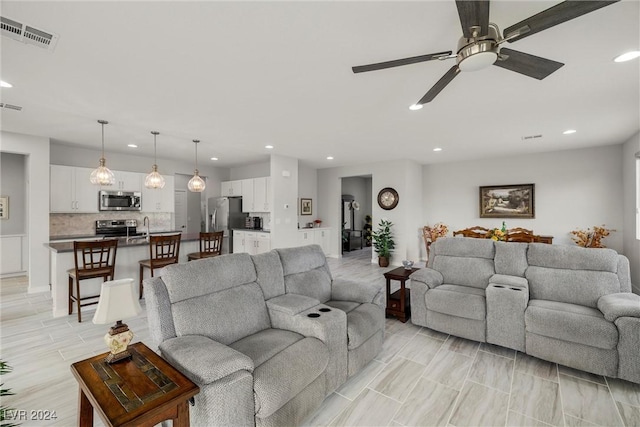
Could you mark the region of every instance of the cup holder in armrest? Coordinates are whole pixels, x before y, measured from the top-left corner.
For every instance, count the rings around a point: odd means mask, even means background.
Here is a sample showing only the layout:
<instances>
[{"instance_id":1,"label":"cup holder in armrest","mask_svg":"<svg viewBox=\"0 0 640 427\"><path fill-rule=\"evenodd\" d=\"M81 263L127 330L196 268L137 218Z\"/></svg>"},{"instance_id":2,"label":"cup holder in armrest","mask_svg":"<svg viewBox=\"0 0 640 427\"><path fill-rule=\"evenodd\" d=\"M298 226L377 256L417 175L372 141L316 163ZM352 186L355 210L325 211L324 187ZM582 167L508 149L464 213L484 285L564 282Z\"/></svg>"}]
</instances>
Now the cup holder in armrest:
<instances>
[{"instance_id":1,"label":"cup holder in armrest","mask_svg":"<svg viewBox=\"0 0 640 427\"><path fill-rule=\"evenodd\" d=\"M319 311L322 312L329 312L332 310L329 308L320 308Z\"/></svg>"},{"instance_id":2,"label":"cup holder in armrest","mask_svg":"<svg viewBox=\"0 0 640 427\"><path fill-rule=\"evenodd\" d=\"M308 317L312 318L316 318L320 317L320 314L318 313L311 313L307 315Z\"/></svg>"}]
</instances>

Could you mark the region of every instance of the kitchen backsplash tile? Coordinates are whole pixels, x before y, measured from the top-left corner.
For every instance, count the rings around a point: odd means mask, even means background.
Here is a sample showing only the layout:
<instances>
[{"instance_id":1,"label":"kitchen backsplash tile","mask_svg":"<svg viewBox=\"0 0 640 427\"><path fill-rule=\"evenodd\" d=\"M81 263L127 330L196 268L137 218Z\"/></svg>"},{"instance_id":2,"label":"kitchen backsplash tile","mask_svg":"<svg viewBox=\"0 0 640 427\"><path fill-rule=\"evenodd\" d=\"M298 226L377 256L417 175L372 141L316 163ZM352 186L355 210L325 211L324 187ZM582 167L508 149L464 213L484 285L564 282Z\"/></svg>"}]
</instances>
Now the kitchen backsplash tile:
<instances>
[{"instance_id":1,"label":"kitchen backsplash tile","mask_svg":"<svg viewBox=\"0 0 640 427\"><path fill-rule=\"evenodd\" d=\"M150 232L174 230L174 214L170 213L151 213L129 212L105 212L97 214L50 214L50 235L53 237L57 236L78 235L89 235L95 233L95 220L102 220L127 219L136 219L138 222L138 231L143 231L143 217L148 216L150 220Z\"/></svg>"}]
</instances>

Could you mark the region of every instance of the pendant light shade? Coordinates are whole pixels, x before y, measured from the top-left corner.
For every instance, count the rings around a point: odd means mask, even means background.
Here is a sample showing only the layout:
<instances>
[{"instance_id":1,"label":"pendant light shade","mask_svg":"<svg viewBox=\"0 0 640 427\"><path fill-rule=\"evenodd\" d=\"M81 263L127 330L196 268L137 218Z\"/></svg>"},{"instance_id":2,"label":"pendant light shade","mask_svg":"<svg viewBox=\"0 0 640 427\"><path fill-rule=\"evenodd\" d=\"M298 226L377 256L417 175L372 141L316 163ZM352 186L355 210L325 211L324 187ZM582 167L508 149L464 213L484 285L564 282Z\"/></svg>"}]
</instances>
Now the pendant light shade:
<instances>
[{"instance_id":1,"label":"pendant light shade","mask_svg":"<svg viewBox=\"0 0 640 427\"><path fill-rule=\"evenodd\" d=\"M99 161L99 166L91 173L90 178L90 182L95 185L108 186L115 184L115 178L113 172L109 170L106 166L106 162L104 154L104 125L109 123L108 121L102 120L98 120L102 127L102 155Z\"/></svg>"},{"instance_id":2,"label":"pendant light shade","mask_svg":"<svg viewBox=\"0 0 640 427\"><path fill-rule=\"evenodd\" d=\"M156 136L160 133L156 131L150 131L154 136L154 163L152 167L152 171L146 176L144 184L146 188L153 189L162 189L165 185L165 181L163 177L157 170L156 144Z\"/></svg>"},{"instance_id":3,"label":"pendant light shade","mask_svg":"<svg viewBox=\"0 0 640 427\"><path fill-rule=\"evenodd\" d=\"M197 140L192 140L195 144L195 168L194 175L188 183L188 189L192 192L203 192L206 186L204 180L199 176L199 172L197 168L197 144L201 141Z\"/></svg>"}]
</instances>

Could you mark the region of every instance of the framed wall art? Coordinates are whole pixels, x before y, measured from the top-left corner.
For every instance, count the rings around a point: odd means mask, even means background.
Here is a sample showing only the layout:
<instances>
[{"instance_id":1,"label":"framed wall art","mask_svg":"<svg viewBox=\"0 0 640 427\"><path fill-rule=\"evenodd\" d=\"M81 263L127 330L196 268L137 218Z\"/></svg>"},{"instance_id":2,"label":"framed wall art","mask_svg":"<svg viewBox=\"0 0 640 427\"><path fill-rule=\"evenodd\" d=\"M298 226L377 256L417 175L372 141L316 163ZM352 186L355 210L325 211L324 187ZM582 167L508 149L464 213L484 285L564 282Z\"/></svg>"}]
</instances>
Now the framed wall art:
<instances>
[{"instance_id":1,"label":"framed wall art","mask_svg":"<svg viewBox=\"0 0 640 427\"><path fill-rule=\"evenodd\" d=\"M312 199L306 198L301 198L300 201L300 215L312 215Z\"/></svg>"},{"instance_id":2,"label":"framed wall art","mask_svg":"<svg viewBox=\"0 0 640 427\"><path fill-rule=\"evenodd\" d=\"M4 196L3 196L1 197L0 198L0 219L8 219L9 217L9 198Z\"/></svg>"},{"instance_id":3,"label":"framed wall art","mask_svg":"<svg viewBox=\"0 0 640 427\"><path fill-rule=\"evenodd\" d=\"M479 210L480 218L535 218L535 184L520 184L516 185L483 186L479 187Z\"/></svg>"}]
</instances>

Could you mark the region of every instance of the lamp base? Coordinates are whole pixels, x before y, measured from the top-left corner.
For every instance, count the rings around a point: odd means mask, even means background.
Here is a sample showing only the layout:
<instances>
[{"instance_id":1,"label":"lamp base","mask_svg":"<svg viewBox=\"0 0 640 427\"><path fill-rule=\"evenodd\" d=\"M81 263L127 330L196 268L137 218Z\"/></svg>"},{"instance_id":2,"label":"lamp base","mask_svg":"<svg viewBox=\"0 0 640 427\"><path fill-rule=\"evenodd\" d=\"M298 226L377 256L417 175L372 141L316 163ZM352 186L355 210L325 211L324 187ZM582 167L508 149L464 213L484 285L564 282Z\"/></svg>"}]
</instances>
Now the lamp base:
<instances>
[{"instance_id":1,"label":"lamp base","mask_svg":"<svg viewBox=\"0 0 640 427\"><path fill-rule=\"evenodd\" d=\"M129 329L127 325L122 323L122 321L117 321L116 325L110 328L109 332L104 337L105 342L111 351L104 360L107 363L111 364L131 357L131 353L127 349L128 346L134 335Z\"/></svg>"}]
</instances>

